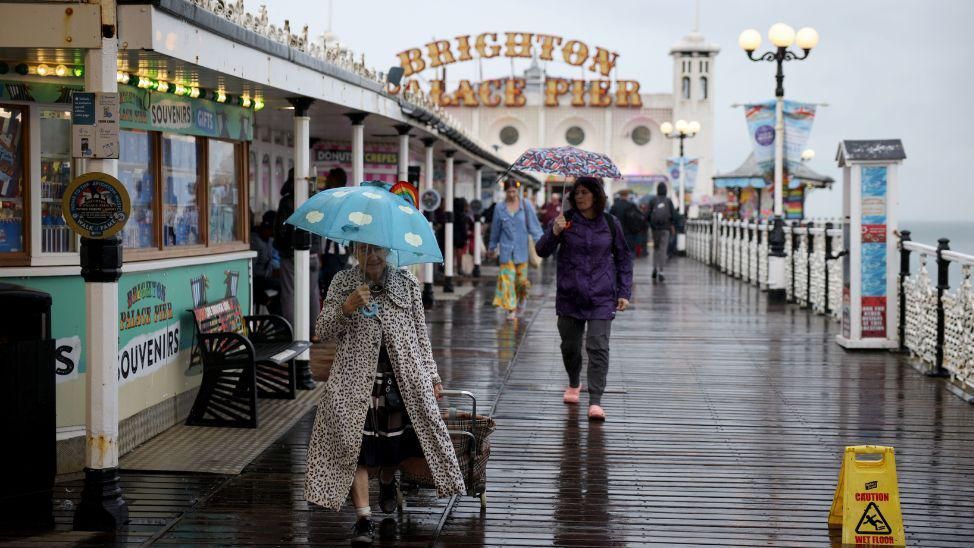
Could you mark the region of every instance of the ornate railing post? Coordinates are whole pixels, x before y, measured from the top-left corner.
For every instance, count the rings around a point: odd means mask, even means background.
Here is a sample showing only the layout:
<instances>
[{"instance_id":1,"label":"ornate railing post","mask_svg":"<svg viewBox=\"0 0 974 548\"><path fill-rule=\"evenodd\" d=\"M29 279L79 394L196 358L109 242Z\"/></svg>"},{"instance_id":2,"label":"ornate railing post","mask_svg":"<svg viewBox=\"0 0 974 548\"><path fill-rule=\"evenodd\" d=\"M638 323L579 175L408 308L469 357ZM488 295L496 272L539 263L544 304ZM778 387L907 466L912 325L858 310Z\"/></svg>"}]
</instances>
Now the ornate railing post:
<instances>
[{"instance_id":1,"label":"ornate railing post","mask_svg":"<svg viewBox=\"0 0 974 548\"><path fill-rule=\"evenodd\" d=\"M899 242L898 246L900 251L900 268L898 280L899 316L898 334L899 346L900 351L906 351L905 339L906 319L906 293L904 283L906 279L910 274L910 263L911 251L904 246L904 242L911 241L911 231L907 230L902 230L900 234Z\"/></svg>"},{"instance_id":2,"label":"ornate railing post","mask_svg":"<svg viewBox=\"0 0 974 548\"><path fill-rule=\"evenodd\" d=\"M813 275L812 270L813 263L812 258L814 246L814 237L812 231L814 223L809 221L805 229L806 247L806 271L805 304L805 308L809 309L813 309L811 283Z\"/></svg>"},{"instance_id":3,"label":"ornate railing post","mask_svg":"<svg viewBox=\"0 0 974 548\"><path fill-rule=\"evenodd\" d=\"M936 351L935 366L931 373L934 376L947 376L947 371L943 368L944 360L944 335L945 331L944 294L949 288L949 269L950 261L946 259L942 256L943 251L949 250L949 239L945 238L938 239L937 254L937 314Z\"/></svg>"},{"instance_id":4,"label":"ornate railing post","mask_svg":"<svg viewBox=\"0 0 974 548\"><path fill-rule=\"evenodd\" d=\"M790 281L785 281L790 284L790 297L787 301L792 303L797 302L796 284L797 272L796 258L799 245L799 236L798 231L799 225L799 221L793 221L790 225L791 228L789 237L790 247L787 259L790 263L791 267L790 272Z\"/></svg>"},{"instance_id":5,"label":"ornate railing post","mask_svg":"<svg viewBox=\"0 0 974 548\"><path fill-rule=\"evenodd\" d=\"M831 260L832 250L832 240L828 232L834 227L833 222L825 222L825 232L823 233L825 254L823 264L824 288L823 311L826 316L830 315L830 293L829 261ZM901 280L901 295L902 293L902 278ZM902 299L901 306L902 308Z\"/></svg>"}]
</instances>

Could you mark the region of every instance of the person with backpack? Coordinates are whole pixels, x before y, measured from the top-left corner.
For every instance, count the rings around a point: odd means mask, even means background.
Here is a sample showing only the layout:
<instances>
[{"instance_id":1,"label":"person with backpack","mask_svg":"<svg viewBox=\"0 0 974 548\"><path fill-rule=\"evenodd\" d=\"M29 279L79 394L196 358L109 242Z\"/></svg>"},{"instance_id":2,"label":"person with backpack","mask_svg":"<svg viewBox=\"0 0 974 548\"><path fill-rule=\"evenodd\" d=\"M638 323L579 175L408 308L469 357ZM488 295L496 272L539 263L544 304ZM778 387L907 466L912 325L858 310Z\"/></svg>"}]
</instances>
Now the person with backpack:
<instances>
[{"instance_id":1,"label":"person with backpack","mask_svg":"<svg viewBox=\"0 0 974 548\"><path fill-rule=\"evenodd\" d=\"M637 205L630 201L630 191L626 189L619 192L618 198L614 202L610 210L610 214L617 218L621 222L626 242L631 250L635 250L637 243L639 234L647 228L647 221L644 215L640 211Z\"/></svg>"},{"instance_id":2,"label":"person with backpack","mask_svg":"<svg viewBox=\"0 0 974 548\"><path fill-rule=\"evenodd\" d=\"M603 422L606 417L602 404L609 364L609 344L611 323L617 313L628 308L632 290L633 260L631 252L625 241L621 222L605 210L606 198L601 179L591 177L578 177L568 196L570 208L554 219L536 245L538 256L547 257L557 252L557 277L556 310L563 362L569 377L569 385L562 396L565 404L578 404L580 397L581 356L583 337L588 358L588 392L589 402L588 419Z\"/></svg>"},{"instance_id":3,"label":"person with backpack","mask_svg":"<svg viewBox=\"0 0 974 548\"><path fill-rule=\"evenodd\" d=\"M648 218L649 223L652 233L654 249L653 254L653 265L652 278L661 282L665 280L663 269L667 259L671 235L675 234L676 229L675 225L676 213L673 203L667 196L667 188L665 183L660 183L657 188L657 195L650 200Z\"/></svg>"}]
</instances>

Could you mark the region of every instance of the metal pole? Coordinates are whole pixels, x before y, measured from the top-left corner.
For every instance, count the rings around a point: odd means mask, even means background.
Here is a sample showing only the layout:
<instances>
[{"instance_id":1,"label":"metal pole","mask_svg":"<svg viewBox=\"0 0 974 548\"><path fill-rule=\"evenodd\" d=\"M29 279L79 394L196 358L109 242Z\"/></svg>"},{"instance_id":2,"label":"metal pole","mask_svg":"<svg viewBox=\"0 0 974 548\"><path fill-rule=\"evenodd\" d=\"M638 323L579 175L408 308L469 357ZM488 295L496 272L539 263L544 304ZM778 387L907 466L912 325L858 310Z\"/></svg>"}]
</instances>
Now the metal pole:
<instances>
[{"instance_id":1,"label":"metal pole","mask_svg":"<svg viewBox=\"0 0 974 548\"><path fill-rule=\"evenodd\" d=\"M444 282L443 290L446 294L454 292L454 286L453 282L454 272L454 242L453 231L454 223L453 219L454 213L453 209L454 191L454 178L455 150L444 151L446 156L445 193L445 202L446 223L444 231L444 242L445 259Z\"/></svg>"},{"instance_id":2,"label":"metal pole","mask_svg":"<svg viewBox=\"0 0 974 548\"><path fill-rule=\"evenodd\" d=\"M942 252L949 250L949 239L945 238L938 239L937 256L937 271L938 275L937 292L937 331L935 368L930 372L931 376L947 376L947 371L943 368L944 356L945 326L945 315L943 299L943 295L949 288L949 268L950 262L943 258Z\"/></svg>"},{"instance_id":3,"label":"metal pole","mask_svg":"<svg viewBox=\"0 0 974 548\"><path fill-rule=\"evenodd\" d=\"M905 283L906 279L910 274L910 263L911 251L904 246L905 242L911 241L911 231L907 230L900 231L899 247L900 251L900 269L898 283L899 313L899 322L898 331L899 347L900 351L906 351L905 340L906 310L906 302Z\"/></svg>"},{"instance_id":4,"label":"metal pole","mask_svg":"<svg viewBox=\"0 0 974 548\"><path fill-rule=\"evenodd\" d=\"M434 152L434 147L436 139L432 137L421 139L424 145L425 159L423 183L421 190L422 193L433 188ZM432 263L427 263L423 265L423 292L422 297L424 308L429 309L433 307L435 303L434 290L433 291L434 272ZM433 231L432 212L427 212L426 215L430 226L430 230Z\"/></svg>"},{"instance_id":5,"label":"metal pole","mask_svg":"<svg viewBox=\"0 0 974 548\"><path fill-rule=\"evenodd\" d=\"M310 311L311 291L317 291L317 280L310 280L310 254L311 240L310 233L296 228L294 234L294 281L293 336L298 340L311 340L311 323L315 320L311 316L319 311ZM293 132L294 136L294 206L295 210L309 198L308 182L310 171L310 118L307 112L314 100L307 98L293 98L288 100L294 108ZM306 350L295 359L295 374L296 388L303 390L312 390L315 386L310 369L310 350Z\"/></svg>"},{"instance_id":6,"label":"metal pole","mask_svg":"<svg viewBox=\"0 0 974 548\"><path fill-rule=\"evenodd\" d=\"M773 225L769 237L769 262L768 283L769 301L778 303L786 301L785 280L785 259L784 250L785 238L783 222L783 203L782 199L783 167L783 129L783 99L784 95L783 82L783 65L785 48L779 48L777 54L776 94L775 115L775 154L774 177L774 214Z\"/></svg>"},{"instance_id":7,"label":"metal pole","mask_svg":"<svg viewBox=\"0 0 974 548\"><path fill-rule=\"evenodd\" d=\"M483 215L483 207L481 204L481 211L476 214L474 226L474 264L472 276L475 278L479 278L481 274L482 254L481 242ZM474 199L482 202L482 188L483 164L475 164Z\"/></svg>"},{"instance_id":8,"label":"metal pole","mask_svg":"<svg viewBox=\"0 0 974 548\"><path fill-rule=\"evenodd\" d=\"M119 400L118 395L118 285L123 261L121 239L115 237L107 240L82 239L80 254L85 287L86 315L86 360L88 369L86 375L86 462L81 500L74 514L74 528L80 530L117 530L129 520L128 506L123 498L118 471ZM102 48L85 51L85 91L99 93L117 93L116 69L118 58L114 2L102 2ZM118 170L118 159L92 159L87 161L87 172L102 172L116 177Z\"/></svg>"}]
</instances>

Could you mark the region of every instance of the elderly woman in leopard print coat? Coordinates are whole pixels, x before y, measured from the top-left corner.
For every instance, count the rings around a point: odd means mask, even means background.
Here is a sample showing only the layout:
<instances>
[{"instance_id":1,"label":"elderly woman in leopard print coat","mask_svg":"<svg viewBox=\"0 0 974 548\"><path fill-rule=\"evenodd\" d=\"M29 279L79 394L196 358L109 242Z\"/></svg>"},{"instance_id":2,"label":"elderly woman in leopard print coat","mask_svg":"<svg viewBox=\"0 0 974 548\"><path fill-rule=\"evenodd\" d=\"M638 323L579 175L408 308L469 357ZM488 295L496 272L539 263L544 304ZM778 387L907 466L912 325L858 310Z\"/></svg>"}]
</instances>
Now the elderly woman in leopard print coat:
<instances>
[{"instance_id":1,"label":"elderly woman in leopard print coat","mask_svg":"<svg viewBox=\"0 0 974 548\"><path fill-rule=\"evenodd\" d=\"M305 496L308 501L338 511L352 490L352 497L358 512L363 492L368 507L367 474L361 463L363 443L363 426L366 422L380 357L391 365L404 407L430 470L440 496L464 494L465 487L453 446L437 405L437 398L441 384L428 335L419 282L409 271L387 266L383 257L380 269L384 278L381 292L369 294L369 275L358 268L343 270L333 279L316 326L316 333L321 340L337 339L337 350L332 368L319 403L309 446ZM378 305L378 314L368 318L355 309L365 300ZM360 300L356 302L355 292L361 292Z\"/></svg>"}]
</instances>

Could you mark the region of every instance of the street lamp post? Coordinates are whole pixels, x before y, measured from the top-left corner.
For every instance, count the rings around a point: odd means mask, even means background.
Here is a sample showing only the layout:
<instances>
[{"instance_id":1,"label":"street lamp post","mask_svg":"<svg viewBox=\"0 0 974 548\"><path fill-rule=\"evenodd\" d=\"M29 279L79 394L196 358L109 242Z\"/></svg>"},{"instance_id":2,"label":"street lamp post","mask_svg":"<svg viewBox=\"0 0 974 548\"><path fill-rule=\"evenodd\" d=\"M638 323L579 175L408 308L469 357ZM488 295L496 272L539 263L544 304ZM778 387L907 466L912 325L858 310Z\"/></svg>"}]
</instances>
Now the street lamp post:
<instances>
[{"instance_id":1,"label":"street lamp post","mask_svg":"<svg viewBox=\"0 0 974 548\"><path fill-rule=\"evenodd\" d=\"M692 138L700 131L701 127L700 123L696 121L687 122L681 119L674 124L667 122L661 124L660 129L663 135L668 138L675 139L679 139L680 174L678 197L678 208L681 218L685 216L685 177L686 165L684 149L684 141L688 138ZM678 232L676 246L678 255L686 255L685 229L681 228Z\"/></svg>"},{"instance_id":2,"label":"street lamp post","mask_svg":"<svg viewBox=\"0 0 974 548\"><path fill-rule=\"evenodd\" d=\"M775 62L777 66L775 95L776 101L774 142L775 146L774 185L774 216L772 228L768 238L769 248L768 282L769 300L776 302L784 302L786 297L785 284L785 257L784 250L785 238L783 222L783 201L784 137L783 112L784 86L783 62L788 61L798 61L806 59L813 48L817 45L819 38L817 31L809 27L802 28L796 33L792 27L782 23L776 23L769 30L768 35L775 49L757 56L753 53L761 46L761 35L757 30L747 29L739 35L739 45L746 53L749 59L756 62L764 61ZM801 56L789 49L794 44L804 51Z\"/></svg>"}]
</instances>

